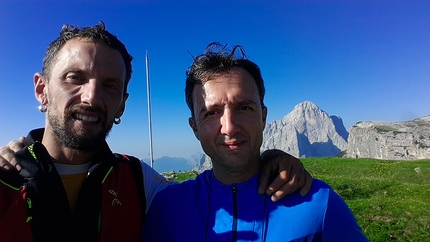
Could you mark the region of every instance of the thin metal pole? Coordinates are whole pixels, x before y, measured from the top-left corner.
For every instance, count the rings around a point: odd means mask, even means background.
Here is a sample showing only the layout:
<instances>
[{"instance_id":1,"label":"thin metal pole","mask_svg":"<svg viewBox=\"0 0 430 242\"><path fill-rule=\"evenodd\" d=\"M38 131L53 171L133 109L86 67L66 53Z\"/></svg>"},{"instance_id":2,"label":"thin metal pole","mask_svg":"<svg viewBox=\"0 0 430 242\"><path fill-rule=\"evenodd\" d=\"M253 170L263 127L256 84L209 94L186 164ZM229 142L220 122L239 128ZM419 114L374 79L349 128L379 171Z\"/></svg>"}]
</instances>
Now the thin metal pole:
<instances>
[{"instance_id":1,"label":"thin metal pole","mask_svg":"<svg viewBox=\"0 0 430 242\"><path fill-rule=\"evenodd\" d=\"M153 167L153 162L154 164L153 155L152 134L152 130L151 113L150 89L149 70L149 58L147 50L146 53L146 72L147 90L148 116L149 139L150 151L150 164L152 169Z\"/></svg>"}]
</instances>

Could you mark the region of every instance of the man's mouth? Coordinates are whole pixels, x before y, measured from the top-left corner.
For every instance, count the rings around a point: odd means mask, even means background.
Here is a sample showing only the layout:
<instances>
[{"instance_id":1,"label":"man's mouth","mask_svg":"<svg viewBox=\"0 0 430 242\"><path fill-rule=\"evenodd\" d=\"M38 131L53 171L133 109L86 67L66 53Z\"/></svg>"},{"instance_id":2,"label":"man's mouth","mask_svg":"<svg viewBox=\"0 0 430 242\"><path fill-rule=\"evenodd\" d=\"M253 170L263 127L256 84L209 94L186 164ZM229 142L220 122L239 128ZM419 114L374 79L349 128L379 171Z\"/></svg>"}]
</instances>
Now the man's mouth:
<instances>
[{"instance_id":1,"label":"man's mouth","mask_svg":"<svg viewBox=\"0 0 430 242\"><path fill-rule=\"evenodd\" d=\"M99 121L99 117L97 116L90 116L82 114L74 114L73 117L78 120L81 120L87 122L95 123Z\"/></svg>"},{"instance_id":2,"label":"man's mouth","mask_svg":"<svg viewBox=\"0 0 430 242\"><path fill-rule=\"evenodd\" d=\"M224 143L225 146L231 149L237 149L243 144L243 140L242 142L235 141L237 142L228 142Z\"/></svg>"}]
</instances>

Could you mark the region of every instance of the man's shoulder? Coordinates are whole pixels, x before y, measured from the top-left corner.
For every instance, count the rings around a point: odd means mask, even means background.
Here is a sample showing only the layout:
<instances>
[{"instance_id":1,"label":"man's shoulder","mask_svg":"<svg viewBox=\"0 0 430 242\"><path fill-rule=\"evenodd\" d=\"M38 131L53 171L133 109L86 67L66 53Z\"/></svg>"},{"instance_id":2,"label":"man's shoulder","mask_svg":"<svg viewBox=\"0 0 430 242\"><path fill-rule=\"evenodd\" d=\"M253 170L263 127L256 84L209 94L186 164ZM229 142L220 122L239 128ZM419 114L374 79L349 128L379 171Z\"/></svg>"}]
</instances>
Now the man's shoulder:
<instances>
[{"instance_id":1,"label":"man's shoulder","mask_svg":"<svg viewBox=\"0 0 430 242\"><path fill-rule=\"evenodd\" d=\"M330 185L329 185L325 182L321 180L314 178L313 179L311 191L313 189L317 190L324 189L332 189Z\"/></svg>"},{"instance_id":2,"label":"man's shoulder","mask_svg":"<svg viewBox=\"0 0 430 242\"><path fill-rule=\"evenodd\" d=\"M308 206L312 204L325 207L327 205L330 195L333 190L328 184L322 181L317 179L313 179L312 186L311 190L304 196L301 196L299 190L293 193L288 195L276 203L273 204L277 205L276 204L288 207L301 206L305 205Z\"/></svg>"},{"instance_id":3,"label":"man's shoulder","mask_svg":"<svg viewBox=\"0 0 430 242\"><path fill-rule=\"evenodd\" d=\"M116 159L121 162L121 161L124 162L141 167L141 160L139 158L129 155L117 153L113 153Z\"/></svg>"}]
</instances>

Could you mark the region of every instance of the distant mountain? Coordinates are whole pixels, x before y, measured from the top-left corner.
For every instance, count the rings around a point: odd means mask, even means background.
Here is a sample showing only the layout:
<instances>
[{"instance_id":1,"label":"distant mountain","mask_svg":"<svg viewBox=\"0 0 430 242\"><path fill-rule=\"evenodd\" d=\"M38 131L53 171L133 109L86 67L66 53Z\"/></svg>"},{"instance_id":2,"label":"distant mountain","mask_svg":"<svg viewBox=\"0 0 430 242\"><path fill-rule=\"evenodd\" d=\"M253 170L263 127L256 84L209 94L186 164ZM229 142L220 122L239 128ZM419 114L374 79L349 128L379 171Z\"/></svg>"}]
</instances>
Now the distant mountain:
<instances>
[{"instance_id":1,"label":"distant mountain","mask_svg":"<svg viewBox=\"0 0 430 242\"><path fill-rule=\"evenodd\" d=\"M186 171L190 170L198 164L199 164L200 160L203 156L204 154L201 152L197 152L197 153L187 158L179 157L172 157L164 156L154 160L153 168L158 172L160 173L174 171L178 172L179 171ZM150 164L149 159L143 159L146 163Z\"/></svg>"},{"instance_id":2,"label":"distant mountain","mask_svg":"<svg viewBox=\"0 0 430 242\"><path fill-rule=\"evenodd\" d=\"M296 157L328 157L335 156L342 151L346 150L347 146L348 133L344 126L341 118L337 116L331 116L312 102L306 101L295 106L294 109L281 120L276 120L267 124L263 134L263 144L261 150L274 149L280 149Z\"/></svg>"},{"instance_id":3,"label":"distant mountain","mask_svg":"<svg viewBox=\"0 0 430 242\"><path fill-rule=\"evenodd\" d=\"M186 159L188 160L190 164L196 165L200 163L200 161L205 154L203 152L202 150L202 152L198 152L191 156Z\"/></svg>"}]
</instances>

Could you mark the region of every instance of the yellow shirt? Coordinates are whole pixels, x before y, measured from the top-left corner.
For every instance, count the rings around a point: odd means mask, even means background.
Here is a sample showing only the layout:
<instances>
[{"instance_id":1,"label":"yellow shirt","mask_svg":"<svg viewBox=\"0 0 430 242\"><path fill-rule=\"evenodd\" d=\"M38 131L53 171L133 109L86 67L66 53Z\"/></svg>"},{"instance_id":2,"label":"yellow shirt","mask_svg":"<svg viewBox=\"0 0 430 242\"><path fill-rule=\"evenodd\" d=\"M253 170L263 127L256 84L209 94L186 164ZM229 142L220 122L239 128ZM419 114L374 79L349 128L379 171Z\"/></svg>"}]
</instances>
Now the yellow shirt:
<instances>
[{"instance_id":1,"label":"yellow shirt","mask_svg":"<svg viewBox=\"0 0 430 242\"><path fill-rule=\"evenodd\" d=\"M88 171L91 166L91 162L80 165L69 165L54 163L55 166L59 174L61 179L68 198L69 203L72 213L74 213L79 192L82 185L86 177L87 177Z\"/></svg>"}]
</instances>

